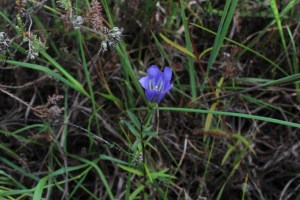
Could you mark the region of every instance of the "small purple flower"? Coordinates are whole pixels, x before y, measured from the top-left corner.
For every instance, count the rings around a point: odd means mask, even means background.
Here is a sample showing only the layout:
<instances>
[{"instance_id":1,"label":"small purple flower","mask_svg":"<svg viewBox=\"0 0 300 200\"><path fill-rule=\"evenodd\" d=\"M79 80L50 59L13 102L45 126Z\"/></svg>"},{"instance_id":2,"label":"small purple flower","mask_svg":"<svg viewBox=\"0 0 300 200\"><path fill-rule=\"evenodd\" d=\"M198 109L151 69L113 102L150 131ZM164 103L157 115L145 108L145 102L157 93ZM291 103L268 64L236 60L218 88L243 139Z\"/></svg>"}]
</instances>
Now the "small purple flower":
<instances>
[{"instance_id":1,"label":"small purple flower","mask_svg":"<svg viewBox=\"0 0 300 200\"><path fill-rule=\"evenodd\" d=\"M142 77L139 81L141 85L145 90L146 97L150 102L155 103L159 103L165 95L173 86L174 85L170 83L170 81L172 77L172 69L169 67L165 67L164 71L162 72L159 70L157 66L153 65L148 68L147 73L148 71L148 76Z\"/></svg>"}]
</instances>

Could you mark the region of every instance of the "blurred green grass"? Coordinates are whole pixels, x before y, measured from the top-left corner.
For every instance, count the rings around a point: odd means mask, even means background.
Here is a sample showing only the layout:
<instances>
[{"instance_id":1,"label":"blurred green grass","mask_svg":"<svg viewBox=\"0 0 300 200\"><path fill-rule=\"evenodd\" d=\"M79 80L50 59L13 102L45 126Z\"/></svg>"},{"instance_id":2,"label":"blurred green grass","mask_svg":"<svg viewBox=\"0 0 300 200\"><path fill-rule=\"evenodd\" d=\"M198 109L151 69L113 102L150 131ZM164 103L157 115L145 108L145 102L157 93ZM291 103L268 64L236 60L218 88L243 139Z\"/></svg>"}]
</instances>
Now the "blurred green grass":
<instances>
[{"instance_id":1,"label":"blurred green grass","mask_svg":"<svg viewBox=\"0 0 300 200\"><path fill-rule=\"evenodd\" d=\"M12 43L12 48L1 51L5 60L1 66L0 87L7 92L1 93L0 122L1 153L0 176L0 198L9 199L166 199L272 199L299 198L297 186L300 160L290 148L298 148L297 144L300 125L299 116L299 34L299 0L283 1L244 1L230 0L222 2L214 1L154 1L150 0L114 1L103 0L99 2L102 7L103 29L93 31L93 24L86 21L77 28L75 19L79 16L84 17L93 4L87 1L54 0L40 3L33 0L27 2L13 1L14 7L10 7L11 0L0 2L1 30L7 33ZM157 65L162 69L169 65L173 70L174 87L159 105L155 113L150 111L152 105L148 102L138 81L150 65ZM33 60L28 58L30 42L34 42L34 36L39 38L48 47ZM124 28L122 39L113 48L110 34L113 27ZM47 107L47 97L57 93L65 97L63 104L53 103ZM57 107L64 108L64 114L54 119L48 118ZM102 41L109 46L108 51L98 54ZM39 108L47 118L39 117L30 111ZM31 107L20 106L18 99L23 99ZM60 5L70 3L71 8L66 9ZM42 75L48 75L47 80L39 81ZM142 153L146 161L139 161ZM20 20L24 27L23 33L20 27ZM294 161L292 168L290 162L291 156ZM273 179L268 175L276 173Z\"/></svg>"}]
</instances>

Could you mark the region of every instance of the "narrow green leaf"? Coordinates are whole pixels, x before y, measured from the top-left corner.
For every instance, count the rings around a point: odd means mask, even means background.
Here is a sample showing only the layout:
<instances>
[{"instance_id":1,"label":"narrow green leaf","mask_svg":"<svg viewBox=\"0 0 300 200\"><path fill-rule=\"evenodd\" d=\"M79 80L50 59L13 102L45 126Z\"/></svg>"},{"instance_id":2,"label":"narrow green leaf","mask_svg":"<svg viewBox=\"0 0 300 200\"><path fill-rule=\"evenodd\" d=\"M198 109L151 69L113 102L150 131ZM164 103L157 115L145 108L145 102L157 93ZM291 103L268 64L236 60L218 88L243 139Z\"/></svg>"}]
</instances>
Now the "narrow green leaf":
<instances>
[{"instance_id":1,"label":"narrow green leaf","mask_svg":"<svg viewBox=\"0 0 300 200\"><path fill-rule=\"evenodd\" d=\"M129 163L124 161L110 156L103 154L101 154L100 157L101 160L108 160L114 163L118 163L124 165L129 165Z\"/></svg>"},{"instance_id":2,"label":"narrow green leaf","mask_svg":"<svg viewBox=\"0 0 300 200\"><path fill-rule=\"evenodd\" d=\"M121 123L125 124L129 129L132 133L133 134L134 134L136 138L140 138L140 134L139 131L137 131L131 123L125 120L121 120Z\"/></svg>"},{"instance_id":3,"label":"narrow green leaf","mask_svg":"<svg viewBox=\"0 0 300 200\"><path fill-rule=\"evenodd\" d=\"M0 157L0 161L7 165L13 169L17 172L18 172L23 175L26 176L31 179L38 181L41 179L36 176L30 173L29 173L24 169L18 166L12 162L3 157Z\"/></svg>"},{"instance_id":4,"label":"narrow green leaf","mask_svg":"<svg viewBox=\"0 0 300 200\"><path fill-rule=\"evenodd\" d=\"M144 163L144 168L146 172L147 176L149 179L151 183L153 183L152 176L148 167L146 163Z\"/></svg>"},{"instance_id":5,"label":"narrow green leaf","mask_svg":"<svg viewBox=\"0 0 300 200\"><path fill-rule=\"evenodd\" d=\"M272 65L274 67L283 73L283 74L288 75L281 67L274 62L258 52L252 49L248 46L246 46L242 44L231 39L225 37L225 41L226 40L242 48L246 51L248 51L256 55ZM201 29L214 35L217 35L217 33L206 28L202 26L192 23L190 24L194 26L195 26Z\"/></svg>"},{"instance_id":6,"label":"narrow green leaf","mask_svg":"<svg viewBox=\"0 0 300 200\"><path fill-rule=\"evenodd\" d=\"M101 96L116 103L119 107L122 107L122 104L120 100L115 96L111 94L100 93Z\"/></svg>"},{"instance_id":7,"label":"narrow green leaf","mask_svg":"<svg viewBox=\"0 0 300 200\"><path fill-rule=\"evenodd\" d=\"M135 126L138 130L139 129L141 128L141 123L140 122L134 114L129 110L126 111L131 121Z\"/></svg>"},{"instance_id":8,"label":"narrow green leaf","mask_svg":"<svg viewBox=\"0 0 300 200\"><path fill-rule=\"evenodd\" d=\"M124 170L128 172L130 172L137 175L142 176L143 176L143 173L140 171L136 169L126 166L119 164L117 164L117 166Z\"/></svg>"},{"instance_id":9,"label":"narrow green leaf","mask_svg":"<svg viewBox=\"0 0 300 200\"><path fill-rule=\"evenodd\" d=\"M151 172L151 176L153 180L155 179L164 178L175 179L176 177L169 174L167 174L167 173L169 169L167 168L165 169L163 169L158 172Z\"/></svg>"},{"instance_id":10,"label":"narrow green leaf","mask_svg":"<svg viewBox=\"0 0 300 200\"><path fill-rule=\"evenodd\" d=\"M1 152L8 154L10 156L15 159L20 159L19 155L14 152L14 151L7 147L6 147L5 143L1 144L0 142L0 148ZM1 134L1 130L0 132Z\"/></svg>"},{"instance_id":11,"label":"narrow green leaf","mask_svg":"<svg viewBox=\"0 0 300 200\"><path fill-rule=\"evenodd\" d=\"M194 101L197 97L196 78L196 76L194 64L194 60L196 56L193 54L195 56L188 56L188 69L190 82L192 101ZM185 2L182 0L180 0L180 5L182 22L184 27L184 31L185 37L186 47L188 51L193 52L193 48L188 25L187 18L185 12Z\"/></svg>"},{"instance_id":12,"label":"narrow green leaf","mask_svg":"<svg viewBox=\"0 0 300 200\"><path fill-rule=\"evenodd\" d=\"M244 200L245 199L246 191L247 193L248 183L248 174L246 174L245 178L245 182L243 183L242 192L242 199L240 200Z\"/></svg>"},{"instance_id":13,"label":"narrow green leaf","mask_svg":"<svg viewBox=\"0 0 300 200\"><path fill-rule=\"evenodd\" d=\"M71 156L81 161L82 162L86 163L92 166L97 172L100 177L101 180L104 186L109 197L109 199L114 200L115 200L115 198L113 194L106 178L104 174L100 168L96 163L100 159L93 161L92 161L79 157L75 156Z\"/></svg>"},{"instance_id":14,"label":"narrow green leaf","mask_svg":"<svg viewBox=\"0 0 300 200\"><path fill-rule=\"evenodd\" d=\"M210 69L212 66L217 56L225 38L225 36L228 30L230 24L233 18L234 13L238 0L228 0L227 2L226 0L225 8L224 8L220 24L218 28L217 34L214 42L212 54L211 55L208 62L208 68L207 66L206 76L208 76Z\"/></svg>"},{"instance_id":15,"label":"narrow green leaf","mask_svg":"<svg viewBox=\"0 0 300 200\"><path fill-rule=\"evenodd\" d=\"M266 87L280 85L293 83L297 81L300 81L300 73L292 75L291 75L283 78L272 81L266 83L261 85L261 87Z\"/></svg>"},{"instance_id":16,"label":"narrow green leaf","mask_svg":"<svg viewBox=\"0 0 300 200\"><path fill-rule=\"evenodd\" d=\"M121 62L123 67L122 67L126 81L129 82L128 76L131 80L139 95L140 96L143 98L146 103L148 103L148 101L145 96L144 93L144 92L141 86L130 62L130 60L127 52L126 49L125 43L122 41L121 40L118 44L117 51L119 55L122 59L120 59ZM109 3L108 4L107 0L102 0L102 4L105 12L107 16L109 22L111 26L114 26L113 17L110 10ZM130 102L130 100L134 99L133 96L130 96L129 101ZM129 90L132 90L131 85L129 85ZM134 106L133 103L133 102L129 103L132 104L129 106ZM131 95L131 92L128 92L129 95Z\"/></svg>"},{"instance_id":17,"label":"narrow green leaf","mask_svg":"<svg viewBox=\"0 0 300 200\"><path fill-rule=\"evenodd\" d=\"M233 137L237 139L239 141L237 142L242 142L246 147L246 148L250 149L250 150L254 155L255 153L255 152L251 145L251 143L243 136L239 134L233 134Z\"/></svg>"},{"instance_id":18,"label":"narrow green leaf","mask_svg":"<svg viewBox=\"0 0 300 200\"><path fill-rule=\"evenodd\" d=\"M144 185L141 185L135 189L131 194L129 197L129 200L133 200L136 199L137 195L142 191L144 190Z\"/></svg>"},{"instance_id":19,"label":"narrow green leaf","mask_svg":"<svg viewBox=\"0 0 300 200\"><path fill-rule=\"evenodd\" d=\"M132 143L131 150L134 152L136 152L138 147L141 146L141 142L140 139L136 139L133 144Z\"/></svg>"},{"instance_id":20,"label":"narrow green leaf","mask_svg":"<svg viewBox=\"0 0 300 200\"><path fill-rule=\"evenodd\" d=\"M206 114L210 113L218 115L230 116L258 120L273 123L299 128L300 128L300 124L287 121L283 120L276 119L267 117L254 115L241 113L228 112L218 111L213 111L196 109L186 108L165 107L159 107L158 109L163 111L170 111L183 112L198 113L202 113Z\"/></svg>"},{"instance_id":21,"label":"narrow green leaf","mask_svg":"<svg viewBox=\"0 0 300 200\"><path fill-rule=\"evenodd\" d=\"M281 21L278 10L277 5L275 0L271 0L270 3L271 8L273 12L274 17L277 24L278 29L282 43L282 44L284 48L287 60L289 65L291 69L291 73L293 71L291 62L289 57L289 53L288 52L286 43L284 35Z\"/></svg>"},{"instance_id":22,"label":"narrow green leaf","mask_svg":"<svg viewBox=\"0 0 300 200\"><path fill-rule=\"evenodd\" d=\"M224 164L228 158L231 154L233 151L234 153L235 147L230 145L230 147L227 151L223 157L222 162L221 160L221 165L225 165Z\"/></svg>"},{"instance_id":23,"label":"narrow green leaf","mask_svg":"<svg viewBox=\"0 0 300 200\"><path fill-rule=\"evenodd\" d=\"M33 198L33 200L40 200L42 199L42 195L44 188L45 185L47 180L47 177L45 177L40 180L35 188Z\"/></svg>"},{"instance_id":24,"label":"narrow green leaf","mask_svg":"<svg viewBox=\"0 0 300 200\"><path fill-rule=\"evenodd\" d=\"M0 175L2 175L6 177L12 181L13 183L14 181L15 186L16 186L22 189L27 189L24 185L15 179L13 177L2 170L0 170Z\"/></svg>"},{"instance_id":25,"label":"narrow green leaf","mask_svg":"<svg viewBox=\"0 0 300 200\"><path fill-rule=\"evenodd\" d=\"M17 30L17 29L16 25L6 16L7 15L2 12L3 8L2 10L1 8L0 15L8 24L9 22L9 25L13 27L15 30L16 32Z\"/></svg>"},{"instance_id":26,"label":"narrow green leaf","mask_svg":"<svg viewBox=\"0 0 300 200\"><path fill-rule=\"evenodd\" d=\"M9 64L18 66L32 69L37 70L44 72L49 75L64 83L66 85L70 87L87 96L89 96L83 88L79 83L75 85L74 84L74 83L61 76L61 75L56 73L52 70L46 67L40 65L29 63L20 62L11 60L9 60L5 61Z\"/></svg>"},{"instance_id":27,"label":"narrow green leaf","mask_svg":"<svg viewBox=\"0 0 300 200\"><path fill-rule=\"evenodd\" d=\"M205 123L204 130L207 131L210 129L213 117L213 114L208 114L206 118ZM221 77L217 85L216 96L217 97L219 97L221 91L221 87L222 87L224 81L224 77ZM219 101L218 101L214 103L213 103L211 107L210 106L210 111L215 111L216 108L219 103Z\"/></svg>"},{"instance_id":28,"label":"narrow green leaf","mask_svg":"<svg viewBox=\"0 0 300 200\"><path fill-rule=\"evenodd\" d=\"M88 97L90 97L88 93L85 90L81 84L68 72L58 63L49 55L44 51L43 51L39 53L41 53L41 55L42 55L58 70L73 84L75 88L83 94Z\"/></svg>"},{"instance_id":29,"label":"narrow green leaf","mask_svg":"<svg viewBox=\"0 0 300 200\"><path fill-rule=\"evenodd\" d=\"M260 32L252 41L247 44L248 47L250 48L255 45L258 44L259 41L267 32L268 34L271 27L271 26L277 21L273 20L262 30ZM295 7L299 2L299 0L289 0L291 1L287 1L287 5L283 8L279 14L279 17L283 17L285 15L293 9L295 8ZM278 68L283 74L288 75L288 73L282 69L280 68ZM243 55L245 52L245 50L244 50L239 53L239 56Z\"/></svg>"},{"instance_id":30,"label":"narrow green leaf","mask_svg":"<svg viewBox=\"0 0 300 200\"><path fill-rule=\"evenodd\" d=\"M169 39L161 33L159 34L162 39L169 44L185 54L191 56L192 58L196 60L197 59L195 55L193 53L182 46L178 44L177 44Z\"/></svg>"}]
</instances>

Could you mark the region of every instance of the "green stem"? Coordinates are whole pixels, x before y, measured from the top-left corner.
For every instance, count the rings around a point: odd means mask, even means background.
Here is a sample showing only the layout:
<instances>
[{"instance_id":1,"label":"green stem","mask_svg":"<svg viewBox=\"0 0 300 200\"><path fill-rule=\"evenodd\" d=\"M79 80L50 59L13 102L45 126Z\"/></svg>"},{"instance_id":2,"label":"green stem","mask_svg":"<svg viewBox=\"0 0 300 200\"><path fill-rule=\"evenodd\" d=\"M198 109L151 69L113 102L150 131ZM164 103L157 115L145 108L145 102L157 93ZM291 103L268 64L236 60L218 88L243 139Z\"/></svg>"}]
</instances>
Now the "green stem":
<instances>
[{"instance_id":1,"label":"green stem","mask_svg":"<svg viewBox=\"0 0 300 200\"><path fill-rule=\"evenodd\" d=\"M149 122L149 119L151 119L153 114L153 110L154 112L155 110L156 105L151 105L153 106L149 106L148 112L143 116L140 127L140 133L141 139L142 153L143 175L143 182L144 188L143 193L143 197L145 200L146 190L147 173L146 170L146 158L144 134L144 123L146 123L146 126Z\"/></svg>"},{"instance_id":2,"label":"green stem","mask_svg":"<svg viewBox=\"0 0 300 200\"><path fill-rule=\"evenodd\" d=\"M142 153L142 157L143 171L144 175L143 173L143 183L144 187L143 194L143 198L145 198L146 182L146 165L145 167L146 163L145 148L144 138L143 129L143 123L141 123L141 128L140 133L141 137ZM144 119L143 120L144 122Z\"/></svg>"}]
</instances>

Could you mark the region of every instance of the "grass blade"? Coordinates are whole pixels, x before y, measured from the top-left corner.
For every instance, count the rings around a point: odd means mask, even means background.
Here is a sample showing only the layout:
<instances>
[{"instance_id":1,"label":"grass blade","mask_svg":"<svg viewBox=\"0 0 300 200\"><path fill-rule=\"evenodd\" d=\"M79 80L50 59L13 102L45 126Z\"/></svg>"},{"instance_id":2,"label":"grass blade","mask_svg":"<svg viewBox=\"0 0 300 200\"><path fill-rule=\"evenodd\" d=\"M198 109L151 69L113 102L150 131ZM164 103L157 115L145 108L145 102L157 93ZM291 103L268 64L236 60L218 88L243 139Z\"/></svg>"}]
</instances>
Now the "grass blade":
<instances>
[{"instance_id":1,"label":"grass blade","mask_svg":"<svg viewBox=\"0 0 300 200\"><path fill-rule=\"evenodd\" d=\"M40 180L35 188L33 198L33 200L40 200L42 199L42 195L44 188L45 185L47 180L47 177L45 177Z\"/></svg>"},{"instance_id":2,"label":"grass blade","mask_svg":"<svg viewBox=\"0 0 300 200\"><path fill-rule=\"evenodd\" d=\"M237 117L243 118L250 119L258 120L267 122L274 123L287 126L298 128L300 128L300 124L282 120L278 119L271 118L267 117L260 116L247 114L241 113L228 112L218 111L213 111L196 109L186 108L167 107L159 107L158 110L165 111L187 112L194 113L202 113L207 114L211 113L211 114L228 116Z\"/></svg>"},{"instance_id":3,"label":"grass blade","mask_svg":"<svg viewBox=\"0 0 300 200\"><path fill-rule=\"evenodd\" d=\"M283 73L283 74L288 75L281 67L274 62L258 52L252 49L248 46L246 46L240 43L230 39L226 37L225 36L225 40L226 40L242 48L246 51L248 51L256 55L272 65L274 67ZM192 25L202 29L203 30L215 35L217 35L217 33L206 28L202 26L192 23L191 23ZM201 54L202 55L201 53L199 56L199 58Z\"/></svg>"},{"instance_id":4,"label":"grass blade","mask_svg":"<svg viewBox=\"0 0 300 200\"><path fill-rule=\"evenodd\" d=\"M24 169L18 166L12 162L3 157L0 157L0 161L7 165L13 169L17 172L34 180L39 181L40 179L36 176L30 173L29 173Z\"/></svg>"},{"instance_id":5,"label":"grass blade","mask_svg":"<svg viewBox=\"0 0 300 200\"><path fill-rule=\"evenodd\" d=\"M121 62L123 67L122 68L124 73L125 79L129 82L128 78L129 76L133 83L133 84L137 91L140 97L141 96L143 98L146 103L148 103L148 102L144 94L144 92L141 86L140 85L136 75L134 72L132 65L131 65L129 57L126 51L125 43L121 41L118 46L117 51L119 55L122 59L120 59ZM114 26L113 19L108 5L107 0L102 0L103 7L107 15L109 23L112 25L110 26ZM136 99L132 96L129 97L130 107L134 107L134 102L131 100ZM131 86L130 84L128 90L129 90L128 94L131 94Z\"/></svg>"},{"instance_id":6,"label":"grass blade","mask_svg":"<svg viewBox=\"0 0 300 200\"><path fill-rule=\"evenodd\" d=\"M162 39L169 44L185 54L193 58L193 59L197 59L195 55L194 56L193 52L190 51L182 46L177 44L169 39L161 33L159 34Z\"/></svg>"},{"instance_id":7,"label":"grass blade","mask_svg":"<svg viewBox=\"0 0 300 200\"><path fill-rule=\"evenodd\" d=\"M66 77L74 86L79 91L83 94L88 97L90 97L81 84L74 78L73 78L71 74L70 74L58 63L49 55L44 51L43 51L41 52L40 52L50 63Z\"/></svg>"},{"instance_id":8,"label":"grass blade","mask_svg":"<svg viewBox=\"0 0 300 200\"><path fill-rule=\"evenodd\" d=\"M196 81L196 77L194 65L194 57L189 55L188 58L188 70L189 74L191 91L192 95L192 101L193 101L197 98ZM185 38L186 45L187 51L192 52L193 52L193 49L189 31L188 24L185 13L185 5L182 0L180 0L181 10L181 15L184 28Z\"/></svg>"},{"instance_id":9,"label":"grass blade","mask_svg":"<svg viewBox=\"0 0 300 200\"><path fill-rule=\"evenodd\" d=\"M29 63L20 62L11 60L8 60L7 63L9 64L18 66L32 69L44 72L49 75L64 83L66 85L72 88L85 95L85 96L89 96L88 94L83 88L80 83L76 81L77 82L74 86L74 82L72 82L69 80L68 80L60 75L56 73L52 70L46 67L40 65Z\"/></svg>"},{"instance_id":10,"label":"grass blade","mask_svg":"<svg viewBox=\"0 0 300 200\"><path fill-rule=\"evenodd\" d=\"M293 72L292 65L289 57L289 53L288 52L286 43L284 35L281 21L278 10L277 5L275 0L271 0L270 3L271 8L273 12L274 17L277 24L278 29L282 43L282 45L283 45L287 60L290 67L290 71Z\"/></svg>"},{"instance_id":11,"label":"grass blade","mask_svg":"<svg viewBox=\"0 0 300 200\"><path fill-rule=\"evenodd\" d=\"M140 192L144 190L144 185L141 185L135 189L131 194L129 197L129 200L133 200L137 198L136 197Z\"/></svg>"},{"instance_id":12,"label":"grass blade","mask_svg":"<svg viewBox=\"0 0 300 200\"><path fill-rule=\"evenodd\" d=\"M213 45L213 50L209 59L207 68L206 73L206 77L208 77L209 72L217 56L225 38L226 32L227 34L228 29L233 17L234 13L238 0L228 0L227 2L226 0L225 8L224 8L220 24L218 28L217 34Z\"/></svg>"},{"instance_id":13,"label":"grass blade","mask_svg":"<svg viewBox=\"0 0 300 200\"><path fill-rule=\"evenodd\" d=\"M97 161L90 161L86 159L76 156L71 155L73 156L71 157L74 157L76 159L80 160L80 161L88 164L94 168L97 172L99 175L102 182L103 183L107 193L109 197L109 199L113 200L115 199L110 187L107 180L99 166L95 163Z\"/></svg>"},{"instance_id":14,"label":"grass blade","mask_svg":"<svg viewBox=\"0 0 300 200\"><path fill-rule=\"evenodd\" d=\"M128 172L130 172L139 176L143 176L143 173L140 171L136 169L126 166L119 164L117 164L117 166L124 170Z\"/></svg>"}]
</instances>

